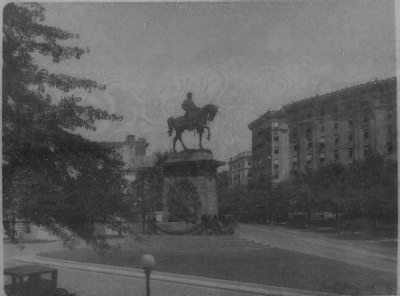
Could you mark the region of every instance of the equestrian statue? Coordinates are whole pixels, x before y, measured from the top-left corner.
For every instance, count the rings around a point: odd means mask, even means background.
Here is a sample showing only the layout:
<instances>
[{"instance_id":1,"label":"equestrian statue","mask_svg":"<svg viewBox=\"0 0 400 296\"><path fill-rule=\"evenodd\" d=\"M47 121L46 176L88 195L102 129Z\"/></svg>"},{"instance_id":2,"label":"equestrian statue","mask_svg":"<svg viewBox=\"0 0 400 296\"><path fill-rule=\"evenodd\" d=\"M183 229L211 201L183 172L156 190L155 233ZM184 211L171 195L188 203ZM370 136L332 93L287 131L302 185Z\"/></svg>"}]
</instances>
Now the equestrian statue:
<instances>
[{"instance_id":1,"label":"equestrian statue","mask_svg":"<svg viewBox=\"0 0 400 296\"><path fill-rule=\"evenodd\" d=\"M207 123L213 121L214 118L218 110L218 107L212 104L208 104L201 108L197 107L194 103L192 99L192 93L190 92L186 94L186 98L182 104L181 108L185 111L185 115L177 118L170 117L167 121L169 129L168 133L171 137L173 130L175 130L175 136L173 139L173 151L176 152L176 143L178 139L184 149L184 150L188 150L182 140L182 134L185 130L192 131L196 131L199 135L199 148L203 150L202 141L202 137L205 129L208 131L207 140L211 139L210 138L210 129L207 125Z\"/></svg>"}]
</instances>

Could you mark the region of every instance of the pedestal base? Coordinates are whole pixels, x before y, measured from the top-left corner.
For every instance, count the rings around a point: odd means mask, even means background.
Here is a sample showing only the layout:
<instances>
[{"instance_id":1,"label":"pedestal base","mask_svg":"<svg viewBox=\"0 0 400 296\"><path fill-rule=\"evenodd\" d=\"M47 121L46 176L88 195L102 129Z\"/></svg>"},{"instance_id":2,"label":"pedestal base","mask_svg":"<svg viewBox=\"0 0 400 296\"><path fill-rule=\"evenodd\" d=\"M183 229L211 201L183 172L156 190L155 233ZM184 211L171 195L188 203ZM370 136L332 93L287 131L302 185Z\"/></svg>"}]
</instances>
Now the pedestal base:
<instances>
[{"instance_id":1,"label":"pedestal base","mask_svg":"<svg viewBox=\"0 0 400 296\"><path fill-rule=\"evenodd\" d=\"M168 202L167 198L169 186L180 180L188 180L193 184L194 184L200 197L201 205L198 217L199 218L203 215L218 215L218 204L216 188L216 168L226 163L214 160L211 151L205 150L192 150L175 153L170 153L164 165L163 205L163 221L168 221Z\"/></svg>"}]
</instances>

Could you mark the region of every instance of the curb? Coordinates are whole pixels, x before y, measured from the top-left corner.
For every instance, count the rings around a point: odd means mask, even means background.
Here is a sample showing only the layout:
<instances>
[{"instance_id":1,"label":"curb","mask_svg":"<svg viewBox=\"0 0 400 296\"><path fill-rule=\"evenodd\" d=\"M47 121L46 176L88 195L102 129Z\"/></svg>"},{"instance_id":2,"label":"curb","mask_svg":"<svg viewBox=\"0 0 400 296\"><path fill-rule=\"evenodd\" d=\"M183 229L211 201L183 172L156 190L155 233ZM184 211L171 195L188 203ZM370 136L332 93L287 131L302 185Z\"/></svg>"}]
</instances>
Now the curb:
<instances>
[{"instance_id":1,"label":"curb","mask_svg":"<svg viewBox=\"0 0 400 296\"><path fill-rule=\"evenodd\" d=\"M161 272L152 272L152 279L154 280L172 283L208 288L239 292L251 293L255 295L274 296L310 296L314 295L325 296L332 296L345 295L318 291L313 291L289 288L285 287L266 285L256 284L245 282L239 282L203 277ZM76 262L59 259L50 259L38 256L33 257L23 257L15 258L16 261L46 265L61 268L74 269L84 271L110 274L120 276L139 278L145 278L144 273L141 269L133 268L119 267L107 265L89 263L81 264Z\"/></svg>"}]
</instances>

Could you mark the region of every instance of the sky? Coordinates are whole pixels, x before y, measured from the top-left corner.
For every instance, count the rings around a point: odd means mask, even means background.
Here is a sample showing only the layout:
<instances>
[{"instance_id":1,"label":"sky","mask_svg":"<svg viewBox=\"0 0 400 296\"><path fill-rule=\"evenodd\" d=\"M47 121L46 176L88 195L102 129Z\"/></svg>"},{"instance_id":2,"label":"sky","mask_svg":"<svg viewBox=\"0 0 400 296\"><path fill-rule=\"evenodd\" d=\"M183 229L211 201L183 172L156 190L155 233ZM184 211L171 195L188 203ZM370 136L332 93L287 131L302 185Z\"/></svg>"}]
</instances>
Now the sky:
<instances>
[{"instance_id":1,"label":"sky","mask_svg":"<svg viewBox=\"0 0 400 296\"><path fill-rule=\"evenodd\" d=\"M37 57L39 63L50 70L95 80L108 86L105 91L84 94L84 104L90 104L124 116L123 122L99 122L97 132L79 131L88 139L100 141L123 141L128 134L146 138L149 143L148 153L171 150L172 142L167 133L167 117L184 115L180 105L188 91L193 92L194 102L199 106L211 103L219 105L219 112L211 124L211 141L204 140L204 146L212 150L216 159L225 161L237 153L251 149L251 135L248 124L269 110L278 110L283 104L377 79L392 77L396 72L396 55L394 1L376 0L295 0L291 1L180 3L45 3L47 23L77 33L80 38L66 43L90 48L90 52L79 60L70 60L54 66L49 60ZM197 140L192 133L186 133L183 138L188 147L195 148Z\"/></svg>"}]
</instances>

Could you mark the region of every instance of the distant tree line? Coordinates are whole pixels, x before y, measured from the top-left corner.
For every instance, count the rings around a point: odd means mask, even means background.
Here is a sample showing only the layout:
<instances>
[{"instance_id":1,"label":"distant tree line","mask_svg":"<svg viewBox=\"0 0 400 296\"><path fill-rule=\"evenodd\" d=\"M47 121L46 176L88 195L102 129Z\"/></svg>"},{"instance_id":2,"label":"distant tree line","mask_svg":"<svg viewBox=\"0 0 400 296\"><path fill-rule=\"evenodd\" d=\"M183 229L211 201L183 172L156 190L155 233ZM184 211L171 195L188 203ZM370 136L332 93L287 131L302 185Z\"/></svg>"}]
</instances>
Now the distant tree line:
<instances>
[{"instance_id":1,"label":"distant tree line","mask_svg":"<svg viewBox=\"0 0 400 296\"><path fill-rule=\"evenodd\" d=\"M293 173L289 179L274 186L263 184L261 188L256 186L252 188L240 186L233 188L228 188L227 172L220 173L218 180L218 193L221 213L235 213L240 212L242 216L242 221L264 223L268 221L275 222L289 221L296 213L301 215L306 223L311 221L316 213L328 212L332 214L334 222L339 223L361 217L366 218L374 225L380 222L397 223L397 162L385 160L380 155L371 155L364 160L355 162L348 166L338 163L331 163L316 170L303 172Z\"/></svg>"}]
</instances>

